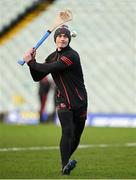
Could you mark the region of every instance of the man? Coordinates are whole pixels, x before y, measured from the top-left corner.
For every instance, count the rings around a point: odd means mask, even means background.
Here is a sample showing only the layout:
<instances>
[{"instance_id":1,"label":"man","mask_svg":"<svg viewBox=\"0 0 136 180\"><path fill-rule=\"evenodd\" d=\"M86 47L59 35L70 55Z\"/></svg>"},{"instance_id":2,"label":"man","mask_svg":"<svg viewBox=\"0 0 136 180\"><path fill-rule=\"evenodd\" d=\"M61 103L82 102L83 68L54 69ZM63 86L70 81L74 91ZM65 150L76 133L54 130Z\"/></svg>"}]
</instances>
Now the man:
<instances>
[{"instance_id":1,"label":"man","mask_svg":"<svg viewBox=\"0 0 136 180\"><path fill-rule=\"evenodd\" d=\"M45 63L42 64L35 61L36 52L34 48L30 49L23 57L25 61L28 65L30 69L31 74L34 81L40 81L44 77L50 73L51 73L57 88L56 93L56 105L59 119L61 124L62 130L62 135L60 143L60 149L62 165L62 175L70 175L71 170L75 168L77 161L75 160L69 160L71 156L77 148L79 144L81 135L84 129L87 112L87 95L84 83L83 75L80 60L78 53L69 46L71 39L71 33L67 26L63 25L55 31L54 36L54 40L56 44L57 49L46 58Z\"/></svg>"},{"instance_id":2,"label":"man","mask_svg":"<svg viewBox=\"0 0 136 180\"><path fill-rule=\"evenodd\" d=\"M55 88L56 90L54 82L52 80L48 80L50 79L46 76L41 80L39 82L38 94L40 103L39 118L39 122L42 123L49 122L53 122L55 118L56 114L55 101ZM53 110L51 114L49 116L46 111L47 100L49 92L52 88L53 94Z\"/></svg>"},{"instance_id":3,"label":"man","mask_svg":"<svg viewBox=\"0 0 136 180\"><path fill-rule=\"evenodd\" d=\"M42 123L46 121L48 117L46 111L46 106L47 98L51 85L50 81L48 79L46 75L42 80L39 81L39 87L38 92L40 103L39 119L39 122Z\"/></svg>"}]
</instances>

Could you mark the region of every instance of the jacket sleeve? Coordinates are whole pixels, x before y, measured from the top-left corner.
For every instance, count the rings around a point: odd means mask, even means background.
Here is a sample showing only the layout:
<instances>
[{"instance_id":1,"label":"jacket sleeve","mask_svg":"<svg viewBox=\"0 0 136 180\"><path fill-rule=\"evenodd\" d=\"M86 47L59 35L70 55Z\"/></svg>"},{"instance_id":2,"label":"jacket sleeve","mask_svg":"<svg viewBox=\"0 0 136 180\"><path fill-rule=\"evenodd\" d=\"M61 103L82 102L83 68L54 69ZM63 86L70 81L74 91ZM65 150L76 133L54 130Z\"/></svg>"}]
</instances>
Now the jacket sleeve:
<instances>
[{"instance_id":1,"label":"jacket sleeve","mask_svg":"<svg viewBox=\"0 0 136 180\"><path fill-rule=\"evenodd\" d=\"M57 61L50 63L38 63L34 60L33 60L29 62L28 65L29 66L31 75L34 81L40 81L44 77L50 73L57 72L65 69L66 68L67 68L66 64L61 61Z\"/></svg>"},{"instance_id":2,"label":"jacket sleeve","mask_svg":"<svg viewBox=\"0 0 136 180\"><path fill-rule=\"evenodd\" d=\"M45 63L39 63L35 61L37 60L33 60L28 63L28 67L29 65L31 75L34 81L39 81L44 78L44 77L50 73L59 72L65 70L63 69L71 68L75 66L77 66L77 62L79 62L78 57L71 53L68 53L61 55L57 61L49 62L47 61L52 57L49 57L47 58Z\"/></svg>"}]
</instances>

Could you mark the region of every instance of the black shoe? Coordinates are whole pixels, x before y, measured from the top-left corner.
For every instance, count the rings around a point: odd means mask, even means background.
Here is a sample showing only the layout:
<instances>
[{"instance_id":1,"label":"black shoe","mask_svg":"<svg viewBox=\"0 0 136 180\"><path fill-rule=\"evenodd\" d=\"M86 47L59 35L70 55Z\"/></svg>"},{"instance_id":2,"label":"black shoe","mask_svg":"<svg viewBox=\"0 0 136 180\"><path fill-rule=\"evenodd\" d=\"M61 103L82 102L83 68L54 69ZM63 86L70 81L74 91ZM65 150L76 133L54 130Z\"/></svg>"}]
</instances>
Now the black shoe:
<instances>
[{"instance_id":1,"label":"black shoe","mask_svg":"<svg viewBox=\"0 0 136 180\"><path fill-rule=\"evenodd\" d=\"M71 170L72 170L76 167L77 161L75 160L70 160L64 168L63 167L62 174L65 175L70 175Z\"/></svg>"}]
</instances>

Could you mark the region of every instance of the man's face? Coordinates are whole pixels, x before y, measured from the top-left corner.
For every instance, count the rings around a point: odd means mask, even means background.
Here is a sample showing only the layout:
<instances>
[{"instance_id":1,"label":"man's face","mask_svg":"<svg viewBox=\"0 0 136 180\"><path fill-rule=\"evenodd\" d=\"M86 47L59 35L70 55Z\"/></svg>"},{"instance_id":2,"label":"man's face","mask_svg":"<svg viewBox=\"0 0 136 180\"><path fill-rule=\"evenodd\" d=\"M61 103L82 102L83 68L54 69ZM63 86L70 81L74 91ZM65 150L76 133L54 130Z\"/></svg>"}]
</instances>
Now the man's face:
<instances>
[{"instance_id":1,"label":"man's face","mask_svg":"<svg viewBox=\"0 0 136 180\"><path fill-rule=\"evenodd\" d=\"M61 51L61 49L66 47L67 46L69 42L69 39L65 34L61 34L57 36L56 39L56 45L59 51L60 49Z\"/></svg>"}]
</instances>

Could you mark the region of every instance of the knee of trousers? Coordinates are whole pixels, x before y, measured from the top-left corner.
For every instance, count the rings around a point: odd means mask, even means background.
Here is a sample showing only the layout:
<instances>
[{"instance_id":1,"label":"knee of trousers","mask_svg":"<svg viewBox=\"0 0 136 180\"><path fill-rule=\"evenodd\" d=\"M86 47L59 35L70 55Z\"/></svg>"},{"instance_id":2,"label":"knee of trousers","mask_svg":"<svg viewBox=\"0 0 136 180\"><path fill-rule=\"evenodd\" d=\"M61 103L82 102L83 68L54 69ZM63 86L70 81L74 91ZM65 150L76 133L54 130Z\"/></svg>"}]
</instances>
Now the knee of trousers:
<instances>
[{"instance_id":1,"label":"knee of trousers","mask_svg":"<svg viewBox=\"0 0 136 180\"><path fill-rule=\"evenodd\" d=\"M66 127L62 128L62 136L64 136L68 138L69 139L74 138L74 136L73 129L69 127Z\"/></svg>"}]
</instances>

